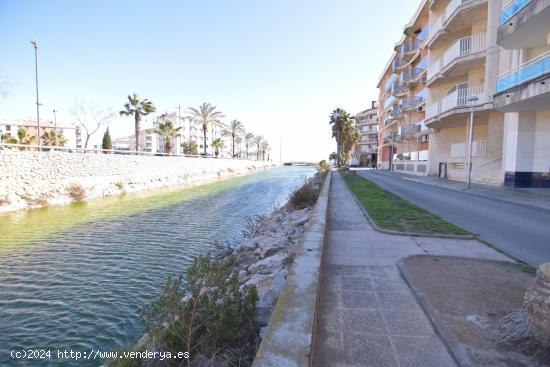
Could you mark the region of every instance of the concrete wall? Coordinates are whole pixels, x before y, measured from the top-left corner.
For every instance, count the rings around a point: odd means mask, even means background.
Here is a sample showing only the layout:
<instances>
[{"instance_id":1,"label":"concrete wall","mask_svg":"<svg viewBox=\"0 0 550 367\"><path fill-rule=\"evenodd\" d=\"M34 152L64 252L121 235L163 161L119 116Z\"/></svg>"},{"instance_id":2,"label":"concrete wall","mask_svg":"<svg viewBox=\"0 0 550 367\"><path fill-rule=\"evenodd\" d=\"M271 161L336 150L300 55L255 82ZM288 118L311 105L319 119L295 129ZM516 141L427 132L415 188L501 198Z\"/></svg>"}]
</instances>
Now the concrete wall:
<instances>
[{"instance_id":1,"label":"concrete wall","mask_svg":"<svg viewBox=\"0 0 550 367\"><path fill-rule=\"evenodd\" d=\"M81 185L85 190L87 199L158 188L202 183L271 166L269 162L217 159L127 155L109 154L86 154L59 152L43 152L8 150L0 150L0 212L41 205L62 203L72 201L67 192L68 187L73 184Z\"/></svg>"}]
</instances>

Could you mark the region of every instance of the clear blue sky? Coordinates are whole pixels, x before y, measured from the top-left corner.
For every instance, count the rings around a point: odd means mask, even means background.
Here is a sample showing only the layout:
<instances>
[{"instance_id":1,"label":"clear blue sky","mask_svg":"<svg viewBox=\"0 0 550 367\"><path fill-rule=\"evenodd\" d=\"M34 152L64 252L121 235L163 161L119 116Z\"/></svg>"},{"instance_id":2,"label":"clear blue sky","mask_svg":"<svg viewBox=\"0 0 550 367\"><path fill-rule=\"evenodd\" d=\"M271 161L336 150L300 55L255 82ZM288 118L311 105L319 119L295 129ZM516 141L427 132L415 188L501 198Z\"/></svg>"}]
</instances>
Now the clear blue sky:
<instances>
[{"instance_id":1,"label":"clear blue sky","mask_svg":"<svg viewBox=\"0 0 550 367\"><path fill-rule=\"evenodd\" d=\"M321 160L334 150L327 118L334 108L341 107L355 113L369 106L371 100L377 98L377 80L391 53L393 44L399 40L403 26L410 18L418 4L413 0L195 0L191 1L61 0L0 0L0 80L8 80L8 95L0 101L0 118L31 117L35 115L34 94L34 58L30 40L38 38L40 91L44 119L53 119L51 111L57 108L60 120L70 121L69 107L76 100L94 100L105 106L121 108L128 93L134 92L153 101L161 113L178 105L195 106L204 101L214 103L229 119L238 118L253 132L268 137L277 156L279 137L283 138L283 159ZM127 118L114 121L111 126L114 135L130 135L133 121Z\"/></svg>"}]
</instances>

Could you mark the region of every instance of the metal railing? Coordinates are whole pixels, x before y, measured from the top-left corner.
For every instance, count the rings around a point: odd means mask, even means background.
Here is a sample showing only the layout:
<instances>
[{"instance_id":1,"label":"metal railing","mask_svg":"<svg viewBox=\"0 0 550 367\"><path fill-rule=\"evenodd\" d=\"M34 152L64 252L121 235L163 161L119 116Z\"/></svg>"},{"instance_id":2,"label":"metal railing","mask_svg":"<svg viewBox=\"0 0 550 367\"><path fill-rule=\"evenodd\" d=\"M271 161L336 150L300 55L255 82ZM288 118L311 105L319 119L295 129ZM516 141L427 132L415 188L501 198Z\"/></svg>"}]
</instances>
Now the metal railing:
<instances>
[{"instance_id":1,"label":"metal railing","mask_svg":"<svg viewBox=\"0 0 550 367\"><path fill-rule=\"evenodd\" d=\"M459 84L453 87L454 90L441 99L433 101L433 103L428 106L426 118L431 118L454 108L461 107L467 107L469 98L476 96L478 99L476 105L480 105L487 102L487 97L484 91L484 86L472 87L463 87Z\"/></svg>"},{"instance_id":2,"label":"metal railing","mask_svg":"<svg viewBox=\"0 0 550 367\"><path fill-rule=\"evenodd\" d=\"M420 132L420 126L416 124L406 124L408 125L403 125L399 126L398 131L398 135L406 138L411 137L413 137L416 133Z\"/></svg>"},{"instance_id":3,"label":"metal railing","mask_svg":"<svg viewBox=\"0 0 550 367\"><path fill-rule=\"evenodd\" d=\"M472 143L472 157L487 157L487 140L474 140ZM466 156L467 145L464 141L464 143L459 143L451 144L450 158L462 158Z\"/></svg>"},{"instance_id":4,"label":"metal railing","mask_svg":"<svg viewBox=\"0 0 550 367\"><path fill-rule=\"evenodd\" d=\"M502 76L497 79L496 90L497 93L501 92L534 79L542 75L550 73L550 51L541 55L534 59L529 61L515 69Z\"/></svg>"},{"instance_id":5,"label":"metal railing","mask_svg":"<svg viewBox=\"0 0 550 367\"><path fill-rule=\"evenodd\" d=\"M102 149L78 148L55 146L16 144L0 143L0 150L14 150L27 151L50 152L60 152L76 154L104 154L127 155L152 156L177 157L211 159L252 160L256 159L250 159L237 157L235 158L218 156L218 157L210 155L195 155L181 154L157 152L122 150L110 149L112 150Z\"/></svg>"}]
</instances>

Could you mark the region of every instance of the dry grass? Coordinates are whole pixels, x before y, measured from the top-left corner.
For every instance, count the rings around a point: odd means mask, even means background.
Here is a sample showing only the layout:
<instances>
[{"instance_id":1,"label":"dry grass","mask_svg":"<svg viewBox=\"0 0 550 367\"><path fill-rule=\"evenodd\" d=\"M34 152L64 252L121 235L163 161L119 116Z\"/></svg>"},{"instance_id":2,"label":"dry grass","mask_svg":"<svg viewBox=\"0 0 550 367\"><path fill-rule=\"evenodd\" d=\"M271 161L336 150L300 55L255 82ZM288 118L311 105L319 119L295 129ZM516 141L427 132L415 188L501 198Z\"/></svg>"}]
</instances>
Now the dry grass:
<instances>
[{"instance_id":1,"label":"dry grass","mask_svg":"<svg viewBox=\"0 0 550 367\"><path fill-rule=\"evenodd\" d=\"M77 184L72 184L68 187L67 192L67 194L75 201L80 201L84 200L86 196L85 191L85 190L81 185Z\"/></svg>"}]
</instances>

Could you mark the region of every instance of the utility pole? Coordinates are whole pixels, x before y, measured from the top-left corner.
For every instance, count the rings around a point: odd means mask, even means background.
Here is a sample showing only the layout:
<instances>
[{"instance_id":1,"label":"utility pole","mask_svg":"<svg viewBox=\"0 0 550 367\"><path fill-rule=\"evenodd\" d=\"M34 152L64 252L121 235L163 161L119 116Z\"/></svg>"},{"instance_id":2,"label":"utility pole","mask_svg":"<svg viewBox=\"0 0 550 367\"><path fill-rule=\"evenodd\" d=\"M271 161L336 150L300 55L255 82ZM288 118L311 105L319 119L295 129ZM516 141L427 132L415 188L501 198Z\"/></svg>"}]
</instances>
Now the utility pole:
<instances>
[{"instance_id":1,"label":"utility pole","mask_svg":"<svg viewBox=\"0 0 550 367\"><path fill-rule=\"evenodd\" d=\"M472 160L472 150L473 140L474 118L474 104L480 99L476 96L471 96L473 97L468 98L468 102L470 102L470 119L468 137L468 153L467 168L467 172L466 189L470 189L471 182Z\"/></svg>"},{"instance_id":2,"label":"utility pole","mask_svg":"<svg viewBox=\"0 0 550 367\"><path fill-rule=\"evenodd\" d=\"M41 145L40 138L40 124L39 105L40 107L39 99L38 78L38 58L37 54L38 46L36 39L30 42L33 45L35 53L35 71L36 93L36 98L37 120L37 145L39 146Z\"/></svg>"},{"instance_id":3,"label":"utility pole","mask_svg":"<svg viewBox=\"0 0 550 367\"><path fill-rule=\"evenodd\" d=\"M58 137L57 120L56 116L57 110L55 109L53 110L54 118L54 124L55 140L55 144L57 148L58 146Z\"/></svg>"}]
</instances>

